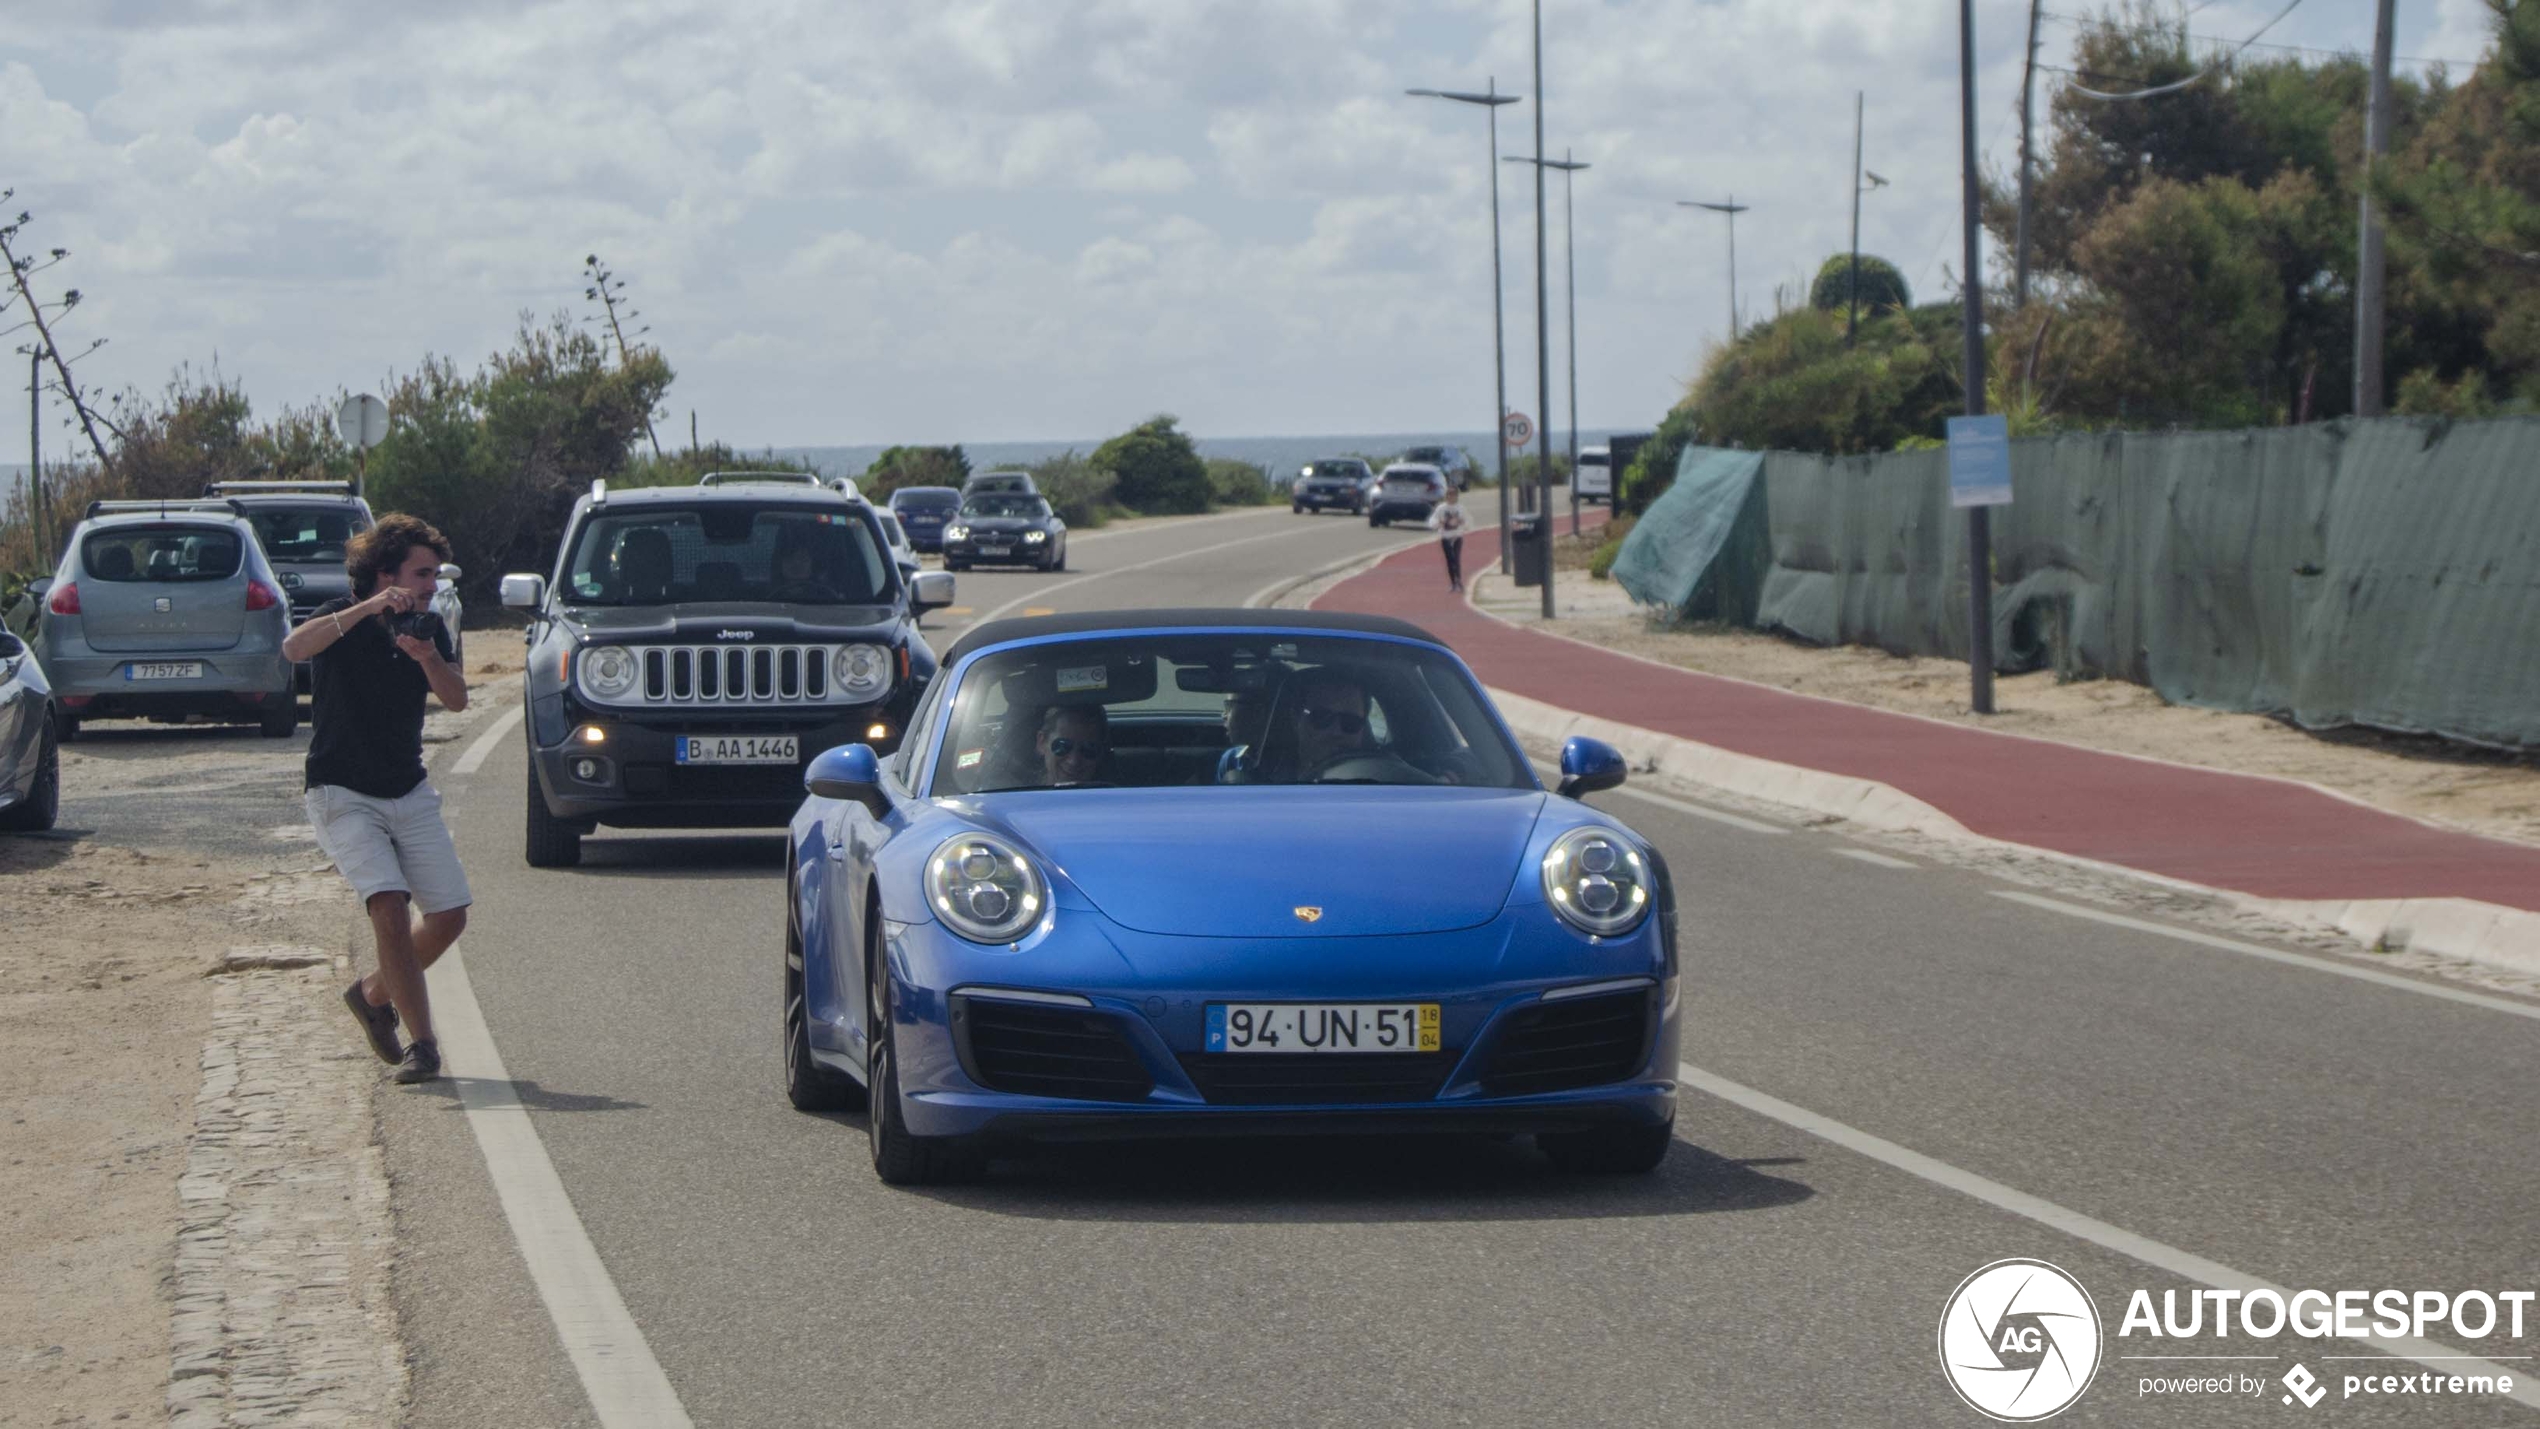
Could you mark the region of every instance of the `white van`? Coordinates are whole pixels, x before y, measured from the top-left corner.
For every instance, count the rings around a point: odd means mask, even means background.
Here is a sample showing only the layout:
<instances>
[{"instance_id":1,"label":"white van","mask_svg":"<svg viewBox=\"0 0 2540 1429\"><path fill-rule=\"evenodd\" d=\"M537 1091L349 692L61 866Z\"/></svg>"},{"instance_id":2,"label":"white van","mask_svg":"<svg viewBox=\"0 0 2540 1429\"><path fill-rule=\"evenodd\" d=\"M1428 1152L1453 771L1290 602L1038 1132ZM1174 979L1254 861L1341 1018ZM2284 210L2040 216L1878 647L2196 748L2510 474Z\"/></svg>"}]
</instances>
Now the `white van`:
<instances>
[{"instance_id":1,"label":"white van","mask_svg":"<svg viewBox=\"0 0 2540 1429\"><path fill-rule=\"evenodd\" d=\"M1613 489L1610 450L1607 446L1592 446L1580 449L1575 477L1575 495L1581 502L1601 502L1611 506Z\"/></svg>"}]
</instances>

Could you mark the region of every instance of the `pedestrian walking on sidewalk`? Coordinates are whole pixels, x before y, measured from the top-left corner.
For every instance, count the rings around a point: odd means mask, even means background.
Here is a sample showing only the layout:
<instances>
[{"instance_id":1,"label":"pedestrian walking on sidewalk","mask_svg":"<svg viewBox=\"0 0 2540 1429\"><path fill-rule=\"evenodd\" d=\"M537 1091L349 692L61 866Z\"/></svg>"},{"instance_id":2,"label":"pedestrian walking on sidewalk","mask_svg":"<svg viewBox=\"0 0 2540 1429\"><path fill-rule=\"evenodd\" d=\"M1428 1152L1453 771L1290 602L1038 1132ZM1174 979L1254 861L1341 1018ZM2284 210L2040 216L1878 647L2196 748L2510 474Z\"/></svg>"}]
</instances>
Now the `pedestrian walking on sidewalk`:
<instances>
[{"instance_id":1,"label":"pedestrian walking on sidewalk","mask_svg":"<svg viewBox=\"0 0 2540 1429\"><path fill-rule=\"evenodd\" d=\"M428 608L440 567L452 554L445 538L421 518L395 513L353 539L346 550L351 597L327 603L285 639L284 654L312 665L312 735L305 767L305 804L319 844L363 902L377 943L376 971L356 981L342 994L377 1056L396 1066L399 1083L427 1082L440 1076L441 1060L432 1025L423 972L461 936L472 899L436 791L427 780L421 740L427 692L453 712L467 708L464 676L452 663L451 635ZM411 1040L400 1046L399 1022Z\"/></svg>"},{"instance_id":2,"label":"pedestrian walking on sidewalk","mask_svg":"<svg viewBox=\"0 0 2540 1429\"><path fill-rule=\"evenodd\" d=\"M1469 522L1469 513L1461 506L1459 490L1450 482L1440 503L1432 509L1426 524L1438 534L1451 590L1460 593L1464 588L1461 570L1461 554L1465 530Z\"/></svg>"}]
</instances>

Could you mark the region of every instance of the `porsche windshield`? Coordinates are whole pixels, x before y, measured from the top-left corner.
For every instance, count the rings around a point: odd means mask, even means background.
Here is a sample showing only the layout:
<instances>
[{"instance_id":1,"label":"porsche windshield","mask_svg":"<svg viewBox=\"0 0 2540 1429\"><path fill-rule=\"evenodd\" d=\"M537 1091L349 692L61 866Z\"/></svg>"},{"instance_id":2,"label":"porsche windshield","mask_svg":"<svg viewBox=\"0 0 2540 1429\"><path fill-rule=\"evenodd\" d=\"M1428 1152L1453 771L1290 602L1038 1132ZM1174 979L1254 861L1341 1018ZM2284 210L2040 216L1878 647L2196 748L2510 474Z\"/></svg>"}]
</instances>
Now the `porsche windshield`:
<instances>
[{"instance_id":1,"label":"porsche windshield","mask_svg":"<svg viewBox=\"0 0 2540 1429\"><path fill-rule=\"evenodd\" d=\"M1033 645L983 656L960 678L935 766L933 795L1064 788L1332 784L1440 785L1535 788L1530 772L1469 677L1440 650L1383 639L1271 632L1193 633Z\"/></svg>"},{"instance_id":2,"label":"porsche windshield","mask_svg":"<svg viewBox=\"0 0 2540 1429\"><path fill-rule=\"evenodd\" d=\"M848 510L719 502L689 507L646 504L597 511L580 526L564 572L570 600L583 605L655 605L685 603L746 602L832 605L884 603L891 598L890 564L870 523Z\"/></svg>"}]
</instances>

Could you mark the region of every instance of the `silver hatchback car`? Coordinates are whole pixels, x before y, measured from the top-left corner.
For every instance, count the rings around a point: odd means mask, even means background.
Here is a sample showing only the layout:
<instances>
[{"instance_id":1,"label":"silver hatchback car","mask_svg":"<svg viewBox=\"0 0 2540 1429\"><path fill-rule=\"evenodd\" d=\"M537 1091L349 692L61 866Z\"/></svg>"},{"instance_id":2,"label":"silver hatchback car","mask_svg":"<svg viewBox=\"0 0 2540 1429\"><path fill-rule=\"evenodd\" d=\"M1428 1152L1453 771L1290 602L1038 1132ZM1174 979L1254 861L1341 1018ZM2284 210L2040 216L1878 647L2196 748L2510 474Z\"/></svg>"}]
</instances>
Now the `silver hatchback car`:
<instances>
[{"instance_id":1,"label":"silver hatchback car","mask_svg":"<svg viewBox=\"0 0 2540 1429\"><path fill-rule=\"evenodd\" d=\"M59 738L69 741L85 719L142 717L171 721L197 715L224 722L256 722L266 737L287 738L298 728L298 705L293 666L280 650L290 624L283 591L247 518L229 501L116 502L92 502L53 578L30 589L43 603L33 642L53 686Z\"/></svg>"}]
</instances>

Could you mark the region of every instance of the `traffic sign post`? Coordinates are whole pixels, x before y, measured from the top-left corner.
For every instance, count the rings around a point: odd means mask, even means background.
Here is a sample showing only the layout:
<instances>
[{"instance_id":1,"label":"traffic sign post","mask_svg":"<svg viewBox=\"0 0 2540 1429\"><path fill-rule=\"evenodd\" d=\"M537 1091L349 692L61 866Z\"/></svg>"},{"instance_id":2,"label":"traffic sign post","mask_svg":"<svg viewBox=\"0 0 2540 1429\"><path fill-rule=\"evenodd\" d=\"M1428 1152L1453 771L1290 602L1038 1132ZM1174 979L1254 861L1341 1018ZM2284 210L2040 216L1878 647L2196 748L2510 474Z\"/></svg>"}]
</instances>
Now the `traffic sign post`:
<instances>
[{"instance_id":1,"label":"traffic sign post","mask_svg":"<svg viewBox=\"0 0 2540 1429\"><path fill-rule=\"evenodd\" d=\"M1511 411L1503 418L1502 435L1504 443L1513 448L1522 448L1531 443L1535 433L1535 427L1530 417L1523 412Z\"/></svg>"},{"instance_id":2,"label":"traffic sign post","mask_svg":"<svg viewBox=\"0 0 2540 1429\"><path fill-rule=\"evenodd\" d=\"M366 451L384 442L388 429L388 408L380 398L368 393L346 397L335 413L339 437L355 450L357 466L356 494L366 497Z\"/></svg>"}]
</instances>

